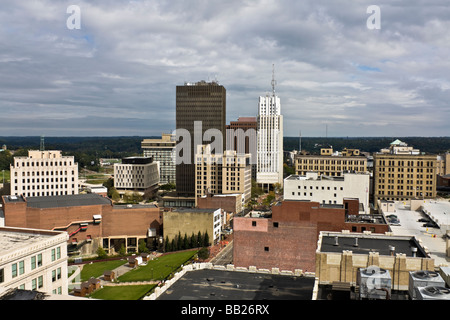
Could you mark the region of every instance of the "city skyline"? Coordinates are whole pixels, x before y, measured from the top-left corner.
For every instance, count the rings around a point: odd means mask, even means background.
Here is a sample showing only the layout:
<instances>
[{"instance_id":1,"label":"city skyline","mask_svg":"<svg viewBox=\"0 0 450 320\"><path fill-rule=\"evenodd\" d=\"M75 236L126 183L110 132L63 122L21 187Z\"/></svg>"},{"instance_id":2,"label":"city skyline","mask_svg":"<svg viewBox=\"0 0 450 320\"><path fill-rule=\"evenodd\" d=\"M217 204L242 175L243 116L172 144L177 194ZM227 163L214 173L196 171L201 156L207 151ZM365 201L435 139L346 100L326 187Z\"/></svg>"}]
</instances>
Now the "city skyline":
<instances>
[{"instance_id":1,"label":"city skyline","mask_svg":"<svg viewBox=\"0 0 450 320\"><path fill-rule=\"evenodd\" d=\"M227 89L227 124L241 117L255 117L258 113L258 98L271 91L272 65L276 66L277 94L283 100L284 136L318 137L363 136L448 136L450 83L447 77L450 66L447 58L450 51L449 42L450 10L444 1L399 1L392 3L325 1L229 1L225 3L216 1L136 1L127 3L112 0L99 3L42 0L3 4L0 12L3 27L0 31L0 72L0 111L3 120L0 126L0 136L158 136L175 131L175 87L187 82L216 80ZM368 9L375 4L380 8L380 30L368 27L373 15ZM67 9L73 5L79 6L80 28L69 28L73 13Z\"/></svg>"}]
</instances>

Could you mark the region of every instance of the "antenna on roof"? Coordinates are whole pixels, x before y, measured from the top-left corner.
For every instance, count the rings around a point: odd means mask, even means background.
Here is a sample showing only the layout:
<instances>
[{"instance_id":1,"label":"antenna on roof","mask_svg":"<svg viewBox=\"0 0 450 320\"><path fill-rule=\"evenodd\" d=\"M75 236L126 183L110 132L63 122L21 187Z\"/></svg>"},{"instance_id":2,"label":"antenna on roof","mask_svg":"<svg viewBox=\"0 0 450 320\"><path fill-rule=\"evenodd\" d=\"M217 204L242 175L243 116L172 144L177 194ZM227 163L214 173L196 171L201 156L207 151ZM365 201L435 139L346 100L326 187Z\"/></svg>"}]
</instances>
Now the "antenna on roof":
<instances>
[{"instance_id":1,"label":"antenna on roof","mask_svg":"<svg viewBox=\"0 0 450 320\"><path fill-rule=\"evenodd\" d=\"M275 78L275 72L274 65L273 63L272 79L272 83L271 81L272 87L272 91L274 97L275 95L275 85L277 84Z\"/></svg>"},{"instance_id":2,"label":"antenna on roof","mask_svg":"<svg viewBox=\"0 0 450 320\"><path fill-rule=\"evenodd\" d=\"M44 151L45 150L44 141L44 137L45 136L41 135L40 142L40 151Z\"/></svg>"}]
</instances>

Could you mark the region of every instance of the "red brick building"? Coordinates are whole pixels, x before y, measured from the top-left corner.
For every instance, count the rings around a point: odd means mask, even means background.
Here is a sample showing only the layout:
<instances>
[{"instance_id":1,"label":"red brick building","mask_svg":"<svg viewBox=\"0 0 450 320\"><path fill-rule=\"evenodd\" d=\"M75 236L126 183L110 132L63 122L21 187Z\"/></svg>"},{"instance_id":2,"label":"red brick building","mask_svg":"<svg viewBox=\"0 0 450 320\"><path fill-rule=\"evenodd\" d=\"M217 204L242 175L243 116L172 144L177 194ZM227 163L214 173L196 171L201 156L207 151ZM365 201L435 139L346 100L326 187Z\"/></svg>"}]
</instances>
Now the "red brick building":
<instances>
[{"instance_id":1,"label":"red brick building","mask_svg":"<svg viewBox=\"0 0 450 320\"><path fill-rule=\"evenodd\" d=\"M152 205L117 206L112 204L111 200L96 194L81 194L77 195L46 197L35 197L27 198L20 196L2 196L5 226L64 231L69 234L69 244L76 246L84 245L84 250L95 252L99 245L108 250L113 248L117 251L122 244L130 251L137 251L138 243L141 239L148 241L161 235L162 230L162 214L159 207Z\"/></svg>"},{"instance_id":2,"label":"red brick building","mask_svg":"<svg viewBox=\"0 0 450 320\"><path fill-rule=\"evenodd\" d=\"M315 254L318 238L321 231L339 231L346 230L357 232L370 231L374 233L384 233L390 230L382 216L358 216L359 203L357 199L344 199L344 206L337 206L321 205L317 202L301 201L285 201L272 207L272 216L268 218L256 218L240 217L234 218L234 227L233 254L235 267L248 267L253 266L264 269L278 268L282 270L292 270L300 269L306 272L315 272Z\"/></svg>"}]
</instances>

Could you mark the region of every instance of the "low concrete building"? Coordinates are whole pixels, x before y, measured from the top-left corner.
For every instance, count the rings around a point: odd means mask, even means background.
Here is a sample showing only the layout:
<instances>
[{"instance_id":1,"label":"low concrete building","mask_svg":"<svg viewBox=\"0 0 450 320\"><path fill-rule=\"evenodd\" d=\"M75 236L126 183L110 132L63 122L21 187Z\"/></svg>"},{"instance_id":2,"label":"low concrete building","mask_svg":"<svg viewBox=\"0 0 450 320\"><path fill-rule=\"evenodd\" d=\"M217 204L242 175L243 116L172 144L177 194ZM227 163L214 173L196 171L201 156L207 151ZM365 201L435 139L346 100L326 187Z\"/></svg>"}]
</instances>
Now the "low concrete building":
<instances>
[{"instance_id":1,"label":"low concrete building","mask_svg":"<svg viewBox=\"0 0 450 320\"><path fill-rule=\"evenodd\" d=\"M324 204L342 204L343 198L357 198L361 206L361 213L367 214L370 213L369 204L369 190L370 178L369 174L363 173L344 173L340 176L328 176L320 175L316 172L307 172L304 176L295 175L291 175L284 180L284 200L306 200L318 202Z\"/></svg>"},{"instance_id":2,"label":"low concrete building","mask_svg":"<svg viewBox=\"0 0 450 320\"><path fill-rule=\"evenodd\" d=\"M34 290L51 294L64 295L68 294L67 250L67 244L68 236L66 232L53 231L23 228L4 227L0 229L0 287L8 289L17 288L23 290Z\"/></svg>"},{"instance_id":3,"label":"low concrete building","mask_svg":"<svg viewBox=\"0 0 450 320\"><path fill-rule=\"evenodd\" d=\"M114 186L120 194L124 194L127 191L136 191L142 194L154 192L157 188L160 181L158 162L154 162L152 157L129 157L122 159L122 164L114 163Z\"/></svg>"},{"instance_id":4,"label":"low concrete building","mask_svg":"<svg viewBox=\"0 0 450 320\"><path fill-rule=\"evenodd\" d=\"M371 267L375 270L379 269L386 270L390 273L391 284L389 291L391 296L396 293L404 297L409 288L409 272L423 270L434 271L434 259L429 257L417 239L412 236L398 236L387 234L336 232L323 231L320 234L317 246L315 274L317 285L316 299L329 299L333 294L338 295L343 293L349 300L358 298L357 290L362 290L358 277L359 270Z\"/></svg>"}]
</instances>

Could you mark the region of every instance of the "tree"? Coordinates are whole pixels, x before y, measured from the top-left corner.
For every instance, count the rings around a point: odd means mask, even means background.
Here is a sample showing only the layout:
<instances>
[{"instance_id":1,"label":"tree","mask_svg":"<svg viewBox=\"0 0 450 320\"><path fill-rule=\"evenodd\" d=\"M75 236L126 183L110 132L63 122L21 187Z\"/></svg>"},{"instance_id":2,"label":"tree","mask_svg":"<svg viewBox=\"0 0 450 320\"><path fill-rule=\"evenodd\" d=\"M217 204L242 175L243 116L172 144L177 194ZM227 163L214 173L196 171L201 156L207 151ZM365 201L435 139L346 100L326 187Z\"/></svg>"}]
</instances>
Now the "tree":
<instances>
[{"instance_id":1,"label":"tree","mask_svg":"<svg viewBox=\"0 0 450 320\"><path fill-rule=\"evenodd\" d=\"M185 233L183 241L183 249L186 250L184 249L188 249L190 248L189 245L188 237L187 237L186 233Z\"/></svg>"},{"instance_id":2,"label":"tree","mask_svg":"<svg viewBox=\"0 0 450 320\"><path fill-rule=\"evenodd\" d=\"M105 259L107 256L107 254L103 247L100 247L100 245L97 249L97 254L99 259Z\"/></svg>"},{"instance_id":3,"label":"tree","mask_svg":"<svg viewBox=\"0 0 450 320\"><path fill-rule=\"evenodd\" d=\"M138 249L140 253L148 252L149 251L147 247L147 245L145 241L145 240L142 239L140 240L139 241Z\"/></svg>"},{"instance_id":4,"label":"tree","mask_svg":"<svg viewBox=\"0 0 450 320\"><path fill-rule=\"evenodd\" d=\"M207 232L205 232L203 240L203 245L204 247L208 247L210 245L209 240L209 236Z\"/></svg>"},{"instance_id":5,"label":"tree","mask_svg":"<svg viewBox=\"0 0 450 320\"><path fill-rule=\"evenodd\" d=\"M172 250L171 241L170 243L169 239L167 235L164 243L165 247L165 252L171 252Z\"/></svg>"},{"instance_id":6,"label":"tree","mask_svg":"<svg viewBox=\"0 0 450 320\"><path fill-rule=\"evenodd\" d=\"M202 247L198 252L198 255L199 259L204 260L206 260L209 256L209 251L206 247Z\"/></svg>"}]
</instances>

